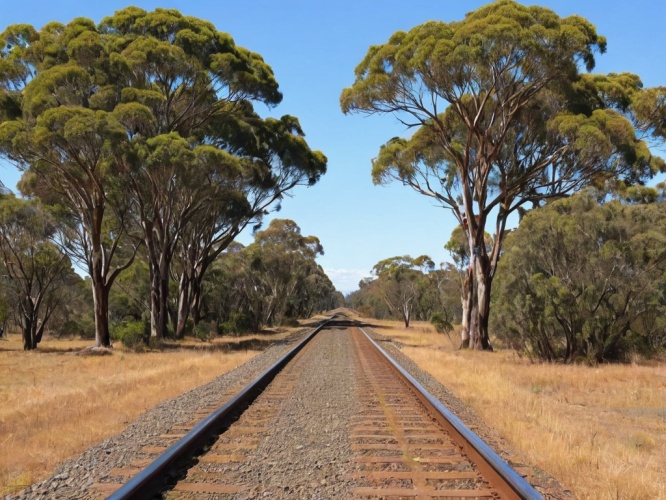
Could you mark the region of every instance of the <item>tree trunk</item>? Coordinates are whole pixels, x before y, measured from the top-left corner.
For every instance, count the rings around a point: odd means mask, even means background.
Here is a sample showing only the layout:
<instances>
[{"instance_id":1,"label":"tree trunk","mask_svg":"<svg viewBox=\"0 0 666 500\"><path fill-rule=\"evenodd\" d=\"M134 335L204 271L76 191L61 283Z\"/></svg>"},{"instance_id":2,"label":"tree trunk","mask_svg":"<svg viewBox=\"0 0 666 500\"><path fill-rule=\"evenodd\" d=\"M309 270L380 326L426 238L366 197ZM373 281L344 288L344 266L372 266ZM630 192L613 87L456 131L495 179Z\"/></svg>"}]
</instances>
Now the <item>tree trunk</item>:
<instances>
[{"instance_id":1,"label":"tree trunk","mask_svg":"<svg viewBox=\"0 0 666 500\"><path fill-rule=\"evenodd\" d=\"M108 308L110 285L107 281L107 273L104 264L104 254L101 236L102 232L104 213L105 208L103 194L100 199L96 204L93 210L92 217L92 225L89 229L91 238L91 253L88 261L90 278L91 277L94 306L95 328L95 343L96 347L111 347L108 317Z\"/></svg>"},{"instance_id":2,"label":"tree trunk","mask_svg":"<svg viewBox=\"0 0 666 500\"><path fill-rule=\"evenodd\" d=\"M177 320L174 326L174 331L176 338L183 338L185 334L188 319L192 316L193 321L196 326L201 320L200 306L201 308L201 293L203 274L197 272L196 255L190 254L185 257L181 257L181 263L182 269L179 280L177 314Z\"/></svg>"},{"instance_id":3,"label":"tree trunk","mask_svg":"<svg viewBox=\"0 0 666 500\"><path fill-rule=\"evenodd\" d=\"M151 276L150 307L150 326L151 338L154 339L161 340L161 331L158 326L159 322L160 289L159 282L159 272L151 266Z\"/></svg>"},{"instance_id":4,"label":"tree trunk","mask_svg":"<svg viewBox=\"0 0 666 500\"><path fill-rule=\"evenodd\" d=\"M461 340L460 349L465 349L470 347L470 332L475 322L476 308L474 298L475 293L474 286L474 268L470 265L465 274L465 278L462 285L461 296L462 313L461 332Z\"/></svg>"},{"instance_id":5,"label":"tree trunk","mask_svg":"<svg viewBox=\"0 0 666 500\"><path fill-rule=\"evenodd\" d=\"M27 296L23 301L22 310L23 317L22 322L23 332L22 334L24 350L33 350L37 348L36 336L37 322L35 305L31 297Z\"/></svg>"},{"instance_id":6,"label":"tree trunk","mask_svg":"<svg viewBox=\"0 0 666 500\"><path fill-rule=\"evenodd\" d=\"M474 263L467 269L461 297L462 313L461 336L461 349L470 348L478 350L492 350L489 338L488 328L490 308L491 277L488 266L484 266L479 262L484 258L488 257L480 256L474 259Z\"/></svg>"},{"instance_id":7,"label":"tree trunk","mask_svg":"<svg viewBox=\"0 0 666 500\"><path fill-rule=\"evenodd\" d=\"M488 330L490 307L490 298L492 279L488 257L484 253L474 257L474 275L475 291L474 298L476 302L477 311L475 328L470 330L470 347L479 350L488 350L492 351L492 347L490 343Z\"/></svg>"},{"instance_id":8,"label":"tree trunk","mask_svg":"<svg viewBox=\"0 0 666 500\"><path fill-rule=\"evenodd\" d=\"M168 301L169 267L170 262L165 235L159 235L154 222L145 219L142 223L144 230L144 239L148 253L148 261L150 272L151 289L150 294L150 337L160 342L166 337L168 322Z\"/></svg>"},{"instance_id":9,"label":"tree trunk","mask_svg":"<svg viewBox=\"0 0 666 500\"><path fill-rule=\"evenodd\" d=\"M151 282L151 337L159 341L163 340L166 336L167 332L168 316L168 287L169 283L168 266L165 259L163 257L159 259L159 264L156 269L151 266L153 274Z\"/></svg>"},{"instance_id":10,"label":"tree trunk","mask_svg":"<svg viewBox=\"0 0 666 500\"><path fill-rule=\"evenodd\" d=\"M22 330L22 334L23 346L24 350L32 350L36 348L33 341L32 329L32 321L28 317L24 317L23 320Z\"/></svg>"},{"instance_id":11,"label":"tree trunk","mask_svg":"<svg viewBox=\"0 0 666 500\"><path fill-rule=\"evenodd\" d=\"M92 279L92 287L94 306L95 332L95 343L96 347L111 347L108 314L109 292L109 287L105 286L101 278L97 276Z\"/></svg>"},{"instance_id":12,"label":"tree trunk","mask_svg":"<svg viewBox=\"0 0 666 500\"><path fill-rule=\"evenodd\" d=\"M43 335L45 327L45 319L38 328L35 328L34 345L36 349L37 346L42 340Z\"/></svg>"},{"instance_id":13,"label":"tree trunk","mask_svg":"<svg viewBox=\"0 0 666 500\"><path fill-rule=\"evenodd\" d=\"M404 323L406 328L409 328L409 325L411 317L411 309L412 311L411 304L408 302L404 302L402 305L401 310L403 318Z\"/></svg>"},{"instance_id":14,"label":"tree trunk","mask_svg":"<svg viewBox=\"0 0 666 500\"><path fill-rule=\"evenodd\" d=\"M188 318L189 318L191 301L190 292L190 281L188 276L182 272L179 284L179 291L176 320L174 331L176 338L181 339L185 336L185 332Z\"/></svg>"},{"instance_id":15,"label":"tree trunk","mask_svg":"<svg viewBox=\"0 0 666 500\"><path fill-rule=\"evenodd\" d=\"M192 293L192 297L191 314L194 324L197 325L201 320L201 285L197 285L196 289Z\"/></svg>"},{"instance_id":16,"label":"tree trunk","mask_svg":"<svg viewBox=\"0 0 666 500\"><path fill-rule=\"evenodd\" d=\"M203 268L198 272L194 273L190 281L190 288L189 299L190 303L189 307L193 322L196 326L201 320L201 307L204 271L207 268Z\"/></svg>"}]
</instances>

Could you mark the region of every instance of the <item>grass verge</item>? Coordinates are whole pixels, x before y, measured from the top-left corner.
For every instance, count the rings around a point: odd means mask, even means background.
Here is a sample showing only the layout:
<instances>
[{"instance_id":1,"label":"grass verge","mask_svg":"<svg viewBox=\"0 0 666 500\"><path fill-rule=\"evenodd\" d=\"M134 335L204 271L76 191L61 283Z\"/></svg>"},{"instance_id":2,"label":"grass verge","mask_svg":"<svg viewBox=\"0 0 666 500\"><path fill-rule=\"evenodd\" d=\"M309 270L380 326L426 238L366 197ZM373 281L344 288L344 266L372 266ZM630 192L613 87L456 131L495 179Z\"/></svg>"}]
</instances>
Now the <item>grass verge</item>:
<instances>
[{"instance_id":1,"label":"grass verge","mask_svg":"<svg viewBox=\"0 0 666 500\"><path fill-rule=\"evenodd\" d=\"M666 363L619 365L603 365L594 367L539 363L532 363L507 350L490 353L461 351L444 335L437 335L430 324L416 322L407 330L399 322L369 321L377 326L375 330L403 344L402 351L470 406L532 464L550 473L582 499L666 499Z\"/></svg>"},{"instance_id":2,"label":"grass verge","mask_svg":"<svg viewBox=\"0 0 666 500\"><path fill-rule=\"evenodd\" d=\"M117 433L147 409L205 383L247 361L259 352L251 350L230 351L194 349L136 353L116 349L112 356L76 356L72 350L89 346L91 341L55 340L45 339L36 351L24 352L19 335L9 335L9 340L0 341L0 463L0 496L19 490L48 476L60 462Z\"/></svg>"}]
</instances>

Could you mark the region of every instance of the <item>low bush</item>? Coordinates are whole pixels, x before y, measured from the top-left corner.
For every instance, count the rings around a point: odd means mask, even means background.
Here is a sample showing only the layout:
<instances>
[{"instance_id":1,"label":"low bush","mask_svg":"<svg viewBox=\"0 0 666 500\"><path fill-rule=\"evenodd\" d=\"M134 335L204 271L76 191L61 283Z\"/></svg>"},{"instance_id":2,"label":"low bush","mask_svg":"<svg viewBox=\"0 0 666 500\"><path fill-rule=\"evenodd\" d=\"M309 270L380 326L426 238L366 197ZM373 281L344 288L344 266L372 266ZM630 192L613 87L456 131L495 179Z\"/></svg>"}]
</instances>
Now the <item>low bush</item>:
<instances>
[{"instance_id":1,"label":"low bush","mask_svg":"<svg viewBox=\"0 0 666 500\"><path fill-rule=\"evenodd\" d=\"M285 317L282 322L282 326L291 327L297 327L300 325L298 320L297 318L289 317Z\"/></svg>"},{"instance_id":2,"label":"low bush","mask_svg":"<svg viewBox=\"0 0 666 500\"><path fill-rule=\"evenodd\" d=\"M219 330L221 334L240 334L249 333L257 330L254 319L248 312L235 312L230 316L229 320L219 325Z\"/></svg>"},{"instance_id":3,"label":"low bush","mask_svg":"<svg viewBox=\"0 0 666 500\"><path fill-rule=\"evenodd\" d=\"M217 332L217 328L215 324L211 322L201 322L192 327L192 335L196 338L200 340L205 342L209 341L216 336Z\"/></svg>"},{"instance_id":4,"label":"low bush","mask_svg":"<svg viewBox=\"0 0 666 500\"><path fill-rule=\"evenodd\" d=\"M433 313L430 320L437 332L442 334L451 332L453 329L453 325L451 321L447 312L442 312L438 311Z\"/></svg>"},{"instance_id":5,"label":"low bush","mask_svg":"<svg viewBox=\"0 0 666 500\"><path fill-rule=\"evenodd\" d=\"M124 346L131 349L135 349L146 344L146 341L149 337L149 325L143 321L124 321L114 327L111 332L112 339L120 341Z\"/></svg>"},{"instance_id":6,"label":"low bush","mask_svg":"<svg viewBox=\"0 0 666 500\"><path fill-rule=\"evenodd\" d=\"M64 337L71 336L77 336L83 339L95 339L95 326L94 321L90 318L80 318L76 320L72 319L66 321L56 332L57 337L64 336Z\"/></svg>"}]
</instances>

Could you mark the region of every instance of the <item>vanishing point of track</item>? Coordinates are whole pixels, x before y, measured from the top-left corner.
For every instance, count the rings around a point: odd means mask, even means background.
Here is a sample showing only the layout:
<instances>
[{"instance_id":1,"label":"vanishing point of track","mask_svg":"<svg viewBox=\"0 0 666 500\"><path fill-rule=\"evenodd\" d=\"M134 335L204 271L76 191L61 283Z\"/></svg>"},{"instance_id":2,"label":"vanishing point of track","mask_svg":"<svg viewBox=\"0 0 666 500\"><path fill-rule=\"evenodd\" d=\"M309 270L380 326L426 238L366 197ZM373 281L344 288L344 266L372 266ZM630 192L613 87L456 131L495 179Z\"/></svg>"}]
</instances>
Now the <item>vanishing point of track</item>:
<instances>
[{"instance_id":1,"label":"vanishing point of track","mask_svg":"<svg viewBox=\"0 0 666 500\"><path fill-rule=\"evenodd\" d=\"M201 421L185 423L161 438L174 443L169 446L156 446L143 451L154 457L115 471L113 476L125 478L125 484L99 483L92 487L112 500L156 497L175 498L246 498L253 487L244 476L235 473L258 446L263 437L270 434L281 400L293 396L300 375L299 365L317 345L317 334L324 329L349 337L350 347L347 362L357 375L356 388L341 388L357 391L358 408L351 422L349 439L354 458L354 498L541 498L539 493L399 366L373 341L359 324L344 317L334 316L307 335L285 356L254 381L236 394L225 395L227 400L221 407L204 409L200 414Z\"/></svg>"}]
</instances>

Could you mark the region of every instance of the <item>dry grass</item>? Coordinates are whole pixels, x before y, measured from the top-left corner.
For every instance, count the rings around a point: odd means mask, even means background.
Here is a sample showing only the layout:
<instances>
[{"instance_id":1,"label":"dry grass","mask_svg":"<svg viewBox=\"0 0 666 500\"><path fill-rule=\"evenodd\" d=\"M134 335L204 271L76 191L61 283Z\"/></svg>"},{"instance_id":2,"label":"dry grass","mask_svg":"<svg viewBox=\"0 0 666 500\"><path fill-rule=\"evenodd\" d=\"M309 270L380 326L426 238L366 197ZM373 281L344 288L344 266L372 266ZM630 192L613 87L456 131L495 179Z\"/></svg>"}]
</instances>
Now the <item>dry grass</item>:
<instances>
[{"instance_id":1,"label":"dry grass","mask_svg":"<svg viewBox=\"0 0 666 500\"><path fill-rule=\"evenodd\" d=\"M162 352L132 353L118 349L110 356L76 356L67 350L89 346L89 341L44 340L37 351L24 352L18 335L10 335L8 341L0 340L0 474L0 495L14 491L48 476L59 463L98 442L117 433L143 412L159 403L209 381L256 356L257 351L242 351L232 352L195 350Z\"/></svg>"},{"instance_id":2,"label":"dry grass","mask_svg":"<svg viewBox=\"0 0 666 500\"><path fill-rule=\"evenodd\" d=\"M377 331L405 344L403 351L476 411L491 426L496 429L531 463L547 471L583 499L666 499L666 364L638 365L609 365L596 367L532 364L509 351L490 353L457 351L446 336L436 334L430 324L416 323L406 330L397 322L374 322Z\"/></svg>"}]
</instances>

